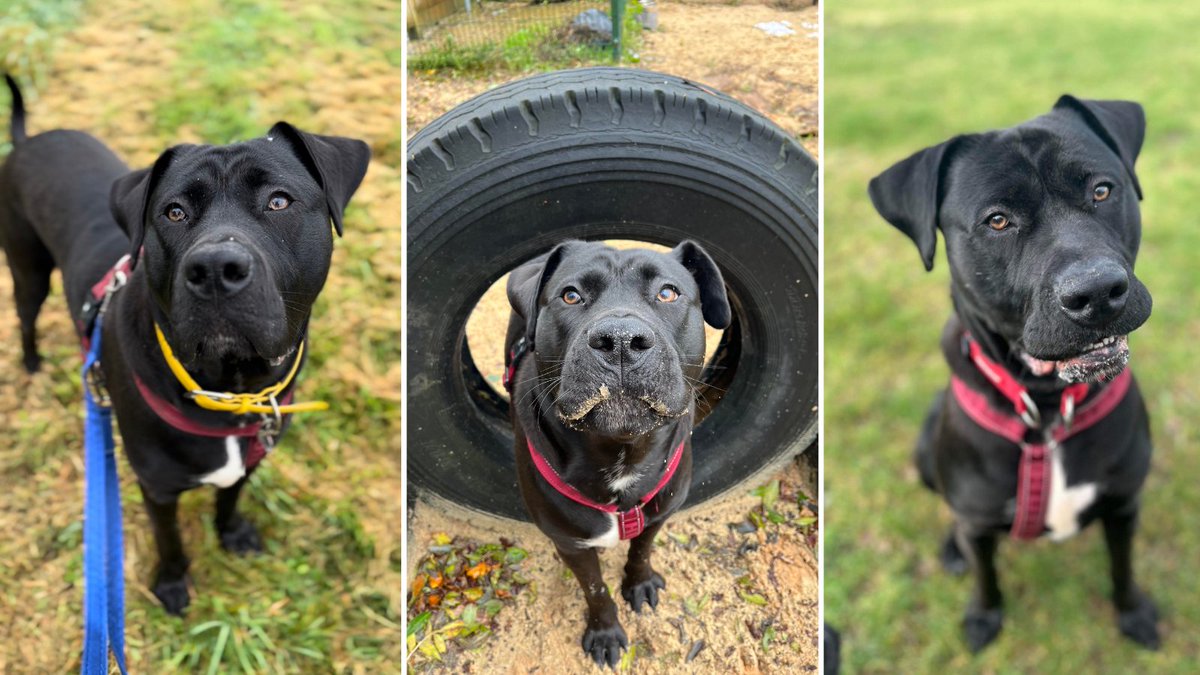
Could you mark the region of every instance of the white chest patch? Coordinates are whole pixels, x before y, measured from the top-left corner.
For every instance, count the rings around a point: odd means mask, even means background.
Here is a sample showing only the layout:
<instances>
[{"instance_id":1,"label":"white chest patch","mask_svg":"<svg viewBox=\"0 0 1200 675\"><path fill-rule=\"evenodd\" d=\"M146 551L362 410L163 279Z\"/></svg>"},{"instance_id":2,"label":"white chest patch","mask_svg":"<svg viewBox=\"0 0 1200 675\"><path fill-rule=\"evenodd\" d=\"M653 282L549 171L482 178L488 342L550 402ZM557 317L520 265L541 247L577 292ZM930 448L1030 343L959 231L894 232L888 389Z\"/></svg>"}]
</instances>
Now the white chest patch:
<instances>
[{"instance_id":1,"label":"white chest patch","mask_svg":"<svg viewBox=\"0 0 1200 675\"><path fill-rule=\"evenodd\" d=\"M627 474L610 475L607 481L608 486L612 492L622 492L627 488L638 480L641 476L640 472L634 471Z\"/></svg>"},{"instance_id":2,"label":"white chest patch","mask_svg":"<svg viewBox=\"0 0 1200 675\"><path fill-rule=\"evenodd\" d=\"M616 514L605 514L610 520L610 526L608 530L599 536L589 539L580 541L581 548L611 548L617 545L619 541L619 536L617 518Z\"/></svg>"},{"instance_id":3,"label":"white chest patch","mask_svg":"<svg viewBox=\"0 0 1200 675\"><path fill-rule=\"evenodd\" d=\"M1074 535L1079 530L1079 515L1096 500L1097 488L1096 483L1085 483L1070 487L1067 486L1067 477L1062 458L1063 447L1055 444L1052 454L1051 483L1044 525L1050 530L1049 536L1052 540L1061 541Z\"/></svg>"},{"instance_id":4,"label":"white chest patch","mask_svg":"<svg viewBox=\"0 0 1200 675\"><path fill-rule=\"evenodd\" d=\"M243 477L246 473L242 458L239 440L235 436L225 437L226 461L223 466L199 478L201 483L212 485L223 488L231 486Z\"/></svg>"}]
</instances>

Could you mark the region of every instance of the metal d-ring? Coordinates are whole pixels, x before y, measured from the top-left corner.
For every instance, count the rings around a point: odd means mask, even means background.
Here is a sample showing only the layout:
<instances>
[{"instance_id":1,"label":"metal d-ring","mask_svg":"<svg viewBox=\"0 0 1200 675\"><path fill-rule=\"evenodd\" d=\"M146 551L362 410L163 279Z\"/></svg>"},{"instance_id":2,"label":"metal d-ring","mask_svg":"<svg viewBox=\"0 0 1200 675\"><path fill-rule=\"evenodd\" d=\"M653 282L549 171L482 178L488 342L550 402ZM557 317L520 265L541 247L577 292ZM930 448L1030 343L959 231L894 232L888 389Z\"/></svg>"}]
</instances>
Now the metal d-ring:
<instances>
[{"instance_id":1,"label":"metal d-ring","mask_svg":"<svg viewBox=\"0 0 1200 675\"><path fill-rule=\"evenodd\" d=\"M1020 416L1023 422L1031 429L1038 429L1041 425L1041 419L1040 412L1036 404L1030 396L1027 391L1020 391L1020 397L1025 406L1025 410L1020 412Z\"/></svg>"}]
</instances>

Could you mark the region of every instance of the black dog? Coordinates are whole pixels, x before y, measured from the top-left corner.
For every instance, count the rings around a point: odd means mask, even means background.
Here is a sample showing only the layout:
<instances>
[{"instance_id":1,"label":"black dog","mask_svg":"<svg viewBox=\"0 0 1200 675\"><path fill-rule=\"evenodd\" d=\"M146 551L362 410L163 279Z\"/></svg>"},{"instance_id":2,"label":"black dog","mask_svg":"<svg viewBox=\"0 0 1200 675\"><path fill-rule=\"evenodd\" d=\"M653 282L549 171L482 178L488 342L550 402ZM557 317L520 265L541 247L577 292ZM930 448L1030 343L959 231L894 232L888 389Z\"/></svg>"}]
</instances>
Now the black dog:
<instances>
[{"instance_id":1,"label":"black dog","mask_svg":"<svg viewBox=\"0 0 1200 675\"><path fill-rule=\"evenodd\" d=\"M1143 141L1145 122L1141 106L1127 101L1085 101L1064 95L1049 113L1007 130L958 136L900 162L871 181L869 193L878 212L917 244L927 269L932 267L938 228L945 238L955 313L945 330L941 344L953 376L952 389L936 399L918 443L916 461L924 482L946 498L956 522L941 551L947 570L972 568L977 582L964 618L965 637L974 651L992 642L1002 627L1002 600L994 557L1000 532L1010 529L1017 538L1065 538L1098 518L1102 522L1111 561L1113 599L1121 632L1148 649L1159 646L1156 607L1133 581L1132 548L1141 488L1149 469L1151 450L1148 418L1140 392L1126 370L1129 334L1149 318L1152 297L1132 272L1140 241L1140 188L1133 166Z\"/></svg>"},{"instance_id":2,"label":"black dog","mask_svg":"<svg viewBox=\"0 0 1200 675\"><path fill-rule=\"evenodd\" d=\"M694 415L693 386L701 374L705 352L704 322L723 329L731 319L722 276L708 254L697 244L685 241L667 255L646 250L618 251L602 244L570 241L512 272L506 289L513 311L506 339L518 478L522 499L534 522L552 541L582 587L589 610L581 647L600 665L615 666L628 642L602 576L596 547L612 547L621 539L632 539L621 592L635 612L655 606L665 582L649 563L655 536L671 513L685 502L691 478L690 438Z\"/></svg>"},{"instance_id":3,"label":"black dog","mask_svg":"<svg viewBox=\"0 0 1200 675\"><path fill-rule=\"evenodd\" d=\"M239 553L262 550L257 529L236 512L236 502L248 475L282 430L287 415L250 415L201 409L169 368L156 329L190 376L207 392L255 392L288 379L276 402L290 399L293 373L299 368L312 305L327 278L333 243L330 219L340 236L342 211L366 172L370 152L362 141L306 134L281 121L264 138L223 147L182 145L166 150L150 169L132 172L98 140L79 131L57 130L26 138L21 94L11 77L13 150L0 173L0 232L13 278L27 371L39 369L34 323L47 294L52 268L61 267L68 306L84 340L98 308L93 288L126 252L134 268L105 309L101 357L102 371L129 461L137 475L154 529L160 560L152 590L169 613L180 614L189 603L185 557L175 513L179 494L206 483L218 487L215 523L224 549Z\"/></svg>"}]
</instances>

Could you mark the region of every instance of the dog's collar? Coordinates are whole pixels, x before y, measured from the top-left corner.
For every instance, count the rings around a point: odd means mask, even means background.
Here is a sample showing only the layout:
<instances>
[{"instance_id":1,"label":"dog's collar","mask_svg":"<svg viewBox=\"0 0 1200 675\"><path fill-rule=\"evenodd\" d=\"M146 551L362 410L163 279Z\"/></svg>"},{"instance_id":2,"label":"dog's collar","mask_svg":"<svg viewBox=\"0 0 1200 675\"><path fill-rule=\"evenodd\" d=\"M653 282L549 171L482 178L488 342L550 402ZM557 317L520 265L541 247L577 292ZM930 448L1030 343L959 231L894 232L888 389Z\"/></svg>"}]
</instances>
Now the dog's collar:
<instances>
[{"instance_id":1,"label":"dog's collar","mask_svg":"<svg viewBox=\"0 0 1200 675\"><path fill-rule=\"evenodd\" d=\"M1104 419L1124 399L1132 379L1127 367L1082 406L1090 387L1086 384L1071 384L1061 393L1058 418L1045 428L1041 414L1025 386L1000 364L986 356L978 343L965 331L962 336L963 351L979 372L1012 404L1015 415L995 408L982 392L972 389L959 376L952 376L951 389L956 401L969 418L984 429L1018 445L1022 452L1019 468L1016 512L1010 535L1016 539L1035 539L1044 532L1044 523L1051 482L1052 454L1061 443Z\"/></svg>"},{"instance_id":2,"label":"dog's collar","mask_svg":"<svg viewBox=\"0 0 1200 675\"><path fill-rule=\"evenodd\" d=\"M1041 413L1025 386L1002 365L988 357L984 352L979 342L968 332L964 332L961 339L964 353L972 362L978 371L1006 398L1011 402L1017 415L1026 426L1032 429L1040 428L1042 423ZM1076 405L1082 402L1089 392L1089 385L1085 383L1076 383L1067 386L1060 395L1059 414L1064 424L1069 428L1072 424Z\"/></svg>"},{"instance_id":3,"label":"dog's collar","mask_svg":"<svg viewBox=\"0 0 1200 675\"><path fill-rule=\"evenodd\" d=\"M158 344L163 357L173 375L186 391L185 396L191 399L201 408L212 411L227 412L237 415L251 414L274 415L328 410L328 402L320 401L300 403L281 403L278 398L292 383L303 360L306 342L303 338L298 345L292 365L283 379L255 393L214 392L205 390L194 380L175 356L160 326L155 321L154 328Z\"/></svg>"},{"instance_id":4,"label":"dog's collar","mask_svg":"<svg viewBox=\"0 0 1200 675\"><path fill-rule=\"evenodd\" d=\"M532 460L542 478L560 494L577 503L595 510L616 515L620 541L634 538L641 534L645 527L645 518L643 510L672 479L682 458L686 442L686 436L679 443L669 457L662 477L655 486L630 509L621 511L616 504L603 504L590 499L569 484L559 475L535 446L532 440L527 437L527 445Z\"/></svg>"},{"instance_id":5,"label":"dog's collar","mask_svg":"<svg viewBox=\"0 0 1200 675\"><path fill-rule=\"evenodd\" d=\"M255 423L224 427L210 426L202 424L188 417L184 412L152 391L135 373L132 377L143 400L160 419L176 430L192 435L213 438L244 437L249 439L247 450L243 463L246 468L252 468L258 464L274 446L276 440L282 429L282 418L264 415ZM292 399L292 392L288 391L279 400L281 409L287 407Z\"/></svg>"}]
</instances>

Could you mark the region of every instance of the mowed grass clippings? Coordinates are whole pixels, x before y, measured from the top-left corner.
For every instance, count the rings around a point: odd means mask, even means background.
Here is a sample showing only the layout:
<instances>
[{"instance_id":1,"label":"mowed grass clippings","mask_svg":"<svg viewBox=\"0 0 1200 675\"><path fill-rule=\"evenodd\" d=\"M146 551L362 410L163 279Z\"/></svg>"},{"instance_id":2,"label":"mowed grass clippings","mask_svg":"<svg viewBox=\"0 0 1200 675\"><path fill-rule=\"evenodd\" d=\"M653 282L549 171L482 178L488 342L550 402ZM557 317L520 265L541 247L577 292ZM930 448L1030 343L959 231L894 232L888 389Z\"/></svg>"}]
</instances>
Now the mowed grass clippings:
<instances>
[{"instance_id":1,"label":"mowed grass clippings","mask_svg":"<svg viewBox=\"0 0 1200 675\"><path fill-rule=\"evenodd\" d=\"M1108 0L1081 5L1027 1L966 4L944 0L914 6L880 0L856 0L827 6L826 83L826 341L825 618L842 632L845 672L1191 672L1200 654L1200 591L1191 572L1200 555L1200 492L1193 477L1200 474L1196 421L1200 416L1195 350L1190 338L1200 326L1195 254L1200 245L1189 198L1200 189L1194 158L1200 154L1199 121L1191 85L1200 67L1193 36L1200 25L1200 7L1170 2L1121 3ZM1095 526L1065 544L1002 542L998 559L1007 615L997 642L976 658L967 653L959 625L970 591L971 579L949 577L939 569L935 554L951 520L943 502L920 485L910 457L926 409L948 376L937 342L950 309L947 266L940 252L933 273L925 273L913 244L874 213L866 194L867 180L913 152L959 133L1009 126L1047 111L1065 91L1086 98L1134 99L1145 105L1149 128L1137 168L1144 193L1142 243L1137 271L1155 298L1154 315L1131 338L1133 366L1150 410L1155 447L1154 466L1146 487L1134 563L1141 584L1162 609L1163 650L1147 653L1119 636L1111 607L1109 573L1102 532Z\"/></svg>"},{"instance_id":2,"label":"mowed grass clippings","mask_svg":"<svg viewBox=\"0 0 1200 675\"><path fill-rule=\"evenodd\" d=\"M262 531L266 553L242 559L222 552L212 525L213 492L197 489L181 499L180 524L192 563L193 601L184 620L165 615L148 588L157 554L131 470L120 461L125 511L128 650L131 672L398 672L403 657L399 496L401 185L399 2L389 0L333 5L287 0L54 1L19 0L0 22L0 43L5 65L25 82L31 133L59 127L82 129L100 137L133 167L148 166L165 147L182 142L223 143L261 135L282 118L308 131L363 138L373 151L371 167L345 216L345 237L337 241L330 276L310 323L310 360L299 381L302 398L330 401L330 412L299 416L280 446L255 474L242 498L243 511ZM51 672L78 670L82 633L81 516L83 485L78 349L58 281L38 323L45 365L32 379L22 371L11 278L5 269L0 277L0 521L7 533L0 546L0 664L0 671ZM7 96L0 117L8 120Z\"/></svg>"}]
</instances>

